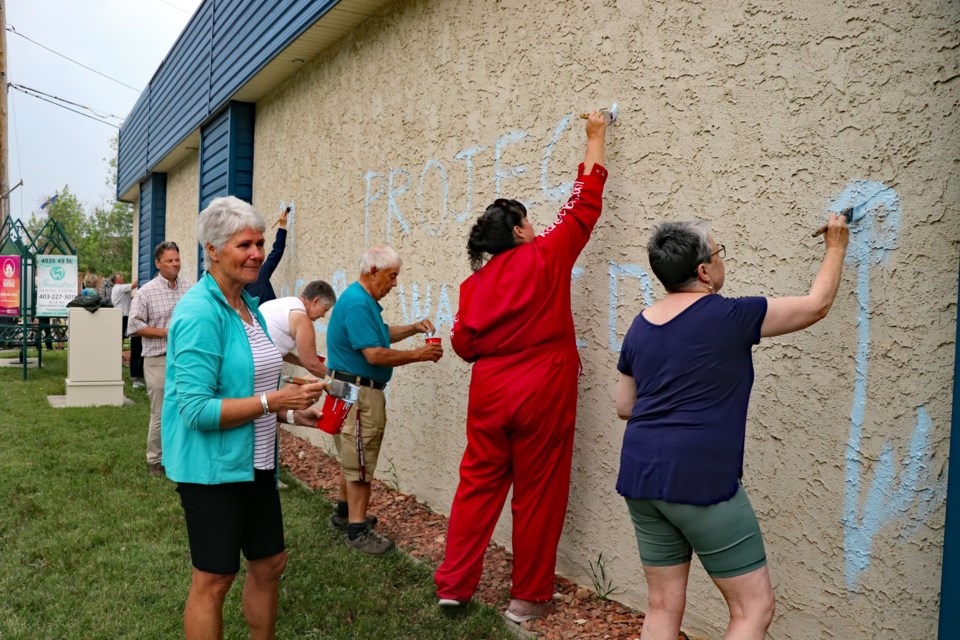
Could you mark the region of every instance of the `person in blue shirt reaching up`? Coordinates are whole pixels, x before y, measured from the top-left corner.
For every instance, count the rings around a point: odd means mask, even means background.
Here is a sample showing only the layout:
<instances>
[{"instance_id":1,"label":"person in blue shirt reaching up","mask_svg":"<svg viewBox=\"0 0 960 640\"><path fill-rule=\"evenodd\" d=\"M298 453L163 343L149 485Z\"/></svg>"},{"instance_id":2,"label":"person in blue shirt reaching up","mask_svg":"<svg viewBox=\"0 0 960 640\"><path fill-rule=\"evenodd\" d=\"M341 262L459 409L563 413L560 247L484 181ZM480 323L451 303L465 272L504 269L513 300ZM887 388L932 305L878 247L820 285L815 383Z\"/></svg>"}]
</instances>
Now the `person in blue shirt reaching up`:
<instances>
[{"instance_id":1,"label":"person in blue shirt reaching up","mask_svg":"<svg viewBox=\"0 0 960 640\"><path fill-rule=\"evenodd\" d=\"M270 280L284 254L287 235L287 219L292 207L287 206L281 214L277 223L279 227L277 231L275 240L270 253L263 262L256 280L244 286L245 291L259 300L260 305L276 299L276 295Z\"/></svg>"},{"instance_id":2,"label":"person in blue shirt reaching up","mask_svg":"<svg viewBox=\"0 0 960 640\"><path fill-rule=\"evenodd\" d=\"M648 245L650 266L668 294L636 317L624 340L619 361L616 406L618 417L627 420L616 491L625 497L635 531L648 590L648 606L640 640L677 639L685 606L690 561L694 550L726 600L731 616L724 640L762 640L772 620L775 604L759 523L741 483L747 409L753 380L752 348L760 339L802 330L826 316L836 297L849 235L844 217L831 214L826 229L826 252L819 271L807 296L772 298L756 297L726 298L718 294L725 281L725 246L717 244L702 221L657 224Z\"/></svg>"}]
</instances>

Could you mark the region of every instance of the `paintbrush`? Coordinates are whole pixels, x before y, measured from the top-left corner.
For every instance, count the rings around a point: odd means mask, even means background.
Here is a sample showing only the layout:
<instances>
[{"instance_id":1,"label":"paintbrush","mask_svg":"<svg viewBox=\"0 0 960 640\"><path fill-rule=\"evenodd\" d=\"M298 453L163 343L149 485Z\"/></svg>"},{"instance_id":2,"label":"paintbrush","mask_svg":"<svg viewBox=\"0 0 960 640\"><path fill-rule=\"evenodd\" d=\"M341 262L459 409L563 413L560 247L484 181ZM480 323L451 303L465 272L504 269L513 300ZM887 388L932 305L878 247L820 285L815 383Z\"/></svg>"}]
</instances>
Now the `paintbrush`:
<instances>
[{"instance_id":1,"label":"paintbrush","mask_svg":"<svg viewBox=\"0 0 960 640\"><path fill-rule=\"evenodd\" d=\"M854 207L852 206L846 208L841 211L839 215L843 215L846 219L846 221L849 225L853 219ZM827 225L823 225L812 234L812 237L817 237L825 233L827 229Z\"/></svg>"},{"instance_id":2,"label":"paintbrush","mask_svg":"<svg viewBox=\"0 0 960 640\"><path fill-rule=\"evenodd\" d=\"M271 225L271 229L277 226L281 220L282 216L279 218ZM287 206L284 211L282 215L289 215L290 211L291 211L291 207Z\"/></svg>"},{"instance_id":3,"label":"paintbrush","mask_svg":"<svg viewBox=\"0 0 960 640\"><path fill-rule=\"evenodd\" d=\"M322 380L318 379L303 378L295 376L284 375L279 379L284 383L301 385L322 382Z\"/></svg>"},{"instance_id":4,"label":"paintbrush","mask_svg":"<svg viewBox=\"0 0 960 640\"><path fill-rule=\"evenodd\" d=\"M602 113L605 113L608 120L608 124L612 124L613 122L617 121L618 115L618 103L614 101L609 108L602 108L598 110ZM582 119L589 119L589 113L582 113L578 115Z\"/></svg>"},{"instance_id":5,"label":"paintbrush","mask_svg":"<svg viewBox=\"0 0 960 640\"><path fill-rule=\"evenodd\" d=\"M327 394L331 396L342 400L349 404L354 404L358 401L360 388L359 386L342 380L331 379L327 385L326 390Z\"/></svg>"}]
</instances>

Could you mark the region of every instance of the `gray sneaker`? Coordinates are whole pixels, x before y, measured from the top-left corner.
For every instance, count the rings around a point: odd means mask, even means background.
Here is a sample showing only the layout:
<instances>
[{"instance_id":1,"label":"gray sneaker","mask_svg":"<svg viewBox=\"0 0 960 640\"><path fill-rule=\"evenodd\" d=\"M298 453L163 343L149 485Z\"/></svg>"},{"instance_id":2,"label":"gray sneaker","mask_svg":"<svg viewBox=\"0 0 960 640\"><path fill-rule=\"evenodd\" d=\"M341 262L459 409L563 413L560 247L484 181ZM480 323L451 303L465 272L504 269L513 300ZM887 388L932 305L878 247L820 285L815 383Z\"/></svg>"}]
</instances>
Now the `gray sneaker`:
<instances>
[{"instance_id":1,"label":"gray sneaker","mask_svg":"<svg viewBox=\"0 0 960 640\"><path fill-rule=\"evenodd\" d=\"M344 534L343 539L346 545L352 549L366 553L376 555L384 554L394 548L394 542L370 529L368 529L355 539L351 540L347 534Z\"/></svg>"},{"instance_id":2,"label":"gray sneaker","mask_svg":"<svg viewBox=\"0 0 960 640\"><path fill-rule=\"evenodd\" d=\"M340 530L345 532L349 523L348 518L339 516L335 510L328 520L328 526L332 529ZM378 523L378 518L374 515L368 514L366 517L366 523L369 529L373 527Z\"/></svg>"}]
</instances>

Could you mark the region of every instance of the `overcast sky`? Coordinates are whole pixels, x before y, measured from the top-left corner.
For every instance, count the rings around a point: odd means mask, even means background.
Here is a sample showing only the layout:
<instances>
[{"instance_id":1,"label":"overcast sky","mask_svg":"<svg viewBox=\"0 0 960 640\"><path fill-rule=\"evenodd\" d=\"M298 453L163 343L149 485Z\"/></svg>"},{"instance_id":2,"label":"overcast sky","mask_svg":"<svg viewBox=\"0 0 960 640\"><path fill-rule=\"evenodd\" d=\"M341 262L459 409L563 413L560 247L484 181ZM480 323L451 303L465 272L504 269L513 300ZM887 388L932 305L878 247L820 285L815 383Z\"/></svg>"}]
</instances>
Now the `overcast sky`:
<instances>
[{"instance_id":1,"label":"overcast sky","mask_svg":"<svg viewBox=\"0 0 960 640\"><path fill-rule=\"evenodd\" d=\"M6 4L8 81L94 109L101 113L125 118L202 0L7 0ZM27 218L50 196L68 185L89 211L96 205L112 200L113 190L106 183L111 140L118 130L12 89L8 89L8 181L12 186L22 179L24 184L10 195L10 213ZM40 44L116 80L136 88L136 91L88 70L9 31L10 27Z\"/></svg>"}]
</instances>

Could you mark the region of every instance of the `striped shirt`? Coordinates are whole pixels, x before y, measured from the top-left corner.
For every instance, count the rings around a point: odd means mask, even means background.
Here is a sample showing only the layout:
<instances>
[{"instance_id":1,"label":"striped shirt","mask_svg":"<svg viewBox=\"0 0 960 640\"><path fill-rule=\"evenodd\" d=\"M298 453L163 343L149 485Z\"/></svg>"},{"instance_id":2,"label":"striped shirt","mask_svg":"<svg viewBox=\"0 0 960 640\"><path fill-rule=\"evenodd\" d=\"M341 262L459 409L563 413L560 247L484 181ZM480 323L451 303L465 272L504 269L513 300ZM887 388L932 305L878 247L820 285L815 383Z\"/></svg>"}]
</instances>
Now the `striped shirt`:
<instances>
[{"instance_id":1,"label":"striped shirt","mask_svg":"<svg viewBox=\"0 0 960 640\"><path fill-rule=\"evenodd\" d=\"M158 275L141 287L132 301L129 313L127 335L131 337L144 328L154 328L163 329L169 326L174 306L192 285L179 276L174 287L170 287L169 283L162 275ZM167 338L142 337L142 356L147 357L164 356L167 350Z\"/></svg>"},{"instance_id":2,"label":"striped shirt","mask_svg":"<svg viewBox=\"0 0 960 640\"><path fill-rule=\"evenodd\" d=\"M266 335L255 316L253 316L253 324L243 323L253 356L254 368L254 396L277 390L283 361L279 351ZM277 420L276 413L272 412L267 415L256 418L254 422L255 435L254 468L258 470L273 470L275 466L277 431Z\"/></svg>"}]
</instances>

